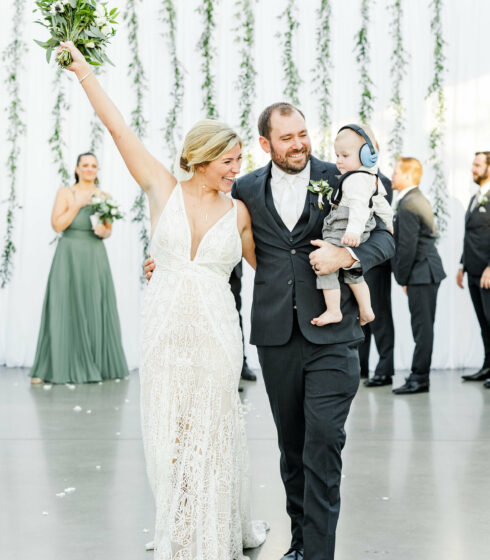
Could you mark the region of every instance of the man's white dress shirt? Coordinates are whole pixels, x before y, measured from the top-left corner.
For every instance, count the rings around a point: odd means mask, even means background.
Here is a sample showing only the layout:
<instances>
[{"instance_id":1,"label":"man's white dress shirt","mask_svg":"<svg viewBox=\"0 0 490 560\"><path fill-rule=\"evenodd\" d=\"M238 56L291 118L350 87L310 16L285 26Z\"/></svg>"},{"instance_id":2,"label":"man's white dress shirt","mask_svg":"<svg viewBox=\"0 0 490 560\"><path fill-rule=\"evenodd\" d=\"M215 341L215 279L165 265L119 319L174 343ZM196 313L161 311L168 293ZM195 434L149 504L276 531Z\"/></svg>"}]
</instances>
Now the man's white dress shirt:
<instances>
[{"instance_id":1,"label":"man's white dress shirt","mask_svg":"<svg viewBox=\"0 0 490 560\"><path fill-rule=\"evenodd\" d=\"M310 169L311 165L309 161L305 168L300 172L296 174L288 174L272 163L271 178L271 187L274 204L277 211L282 220L288 229L292 232L303 211L307 192L307 187L310 181Z\"/></svg>"}]
</instances>

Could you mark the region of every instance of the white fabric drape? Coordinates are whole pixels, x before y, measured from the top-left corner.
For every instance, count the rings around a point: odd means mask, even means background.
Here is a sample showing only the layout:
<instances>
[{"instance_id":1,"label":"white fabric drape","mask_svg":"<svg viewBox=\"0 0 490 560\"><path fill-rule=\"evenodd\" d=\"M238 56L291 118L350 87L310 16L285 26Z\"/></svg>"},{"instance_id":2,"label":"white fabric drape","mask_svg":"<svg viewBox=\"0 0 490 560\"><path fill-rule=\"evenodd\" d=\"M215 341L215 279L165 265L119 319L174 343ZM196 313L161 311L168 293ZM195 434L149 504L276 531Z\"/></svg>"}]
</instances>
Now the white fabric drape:
<instances>
[{"instance_id":1,"label":"white fabric drape","mask_svg":"<svg viewBox=\"0 0 490 560\"><path fill-rule=\"evenodd\" d=\"M490 66L488 62L487 23L490 19L490 3L479 0L445 3L443 19L448 71L445 75L447 122L444 157L448 187L449 228L439 247L448 277L439 291L433 366L438 368L480 366L483 353L480 334L467 289L463 292L457 288L454 280L461 251L465 208L475 188L471 181L470 168L474 150L490 150ZM13 281L0 294L0 362L12 366L29 366L33 363L45 287L54 249L50 212L59 181L48 142L53 127L52 118L54 68L46 64L43 51L32 40L43 38L44 29L32 22L31 3L26 3L26 27L18 31L29 46L19 76L27 134L22 140L18 174L18 193L22 209L16 213L15 244L17 248ZM433 123L432 109L425 97L433 72L432 65L433 38L430 29L430 3L426 0L406 1L403 31L410 60L402 92L408 116L404 153L425 161L428 155L428 136ZM170 158L164 143L162 129L170 103L172 77L164 25L159 17L162 3L155 0L139 3L141 55L149 83L143 107L149 123L146 144L156 156L169 165ZM138 365L139 318L142 294L139 282L141 255L137 226L128 220L115 225L112 238L106 242L116 288L125 349L131 368ZM359 76L353 52L354 35L361 25L358 0L332 0L332 58L334 62L332 96L333 130L349 122L356 122L360 98ZM372 56L370 72L374 82L375 106L372 125L381 145L380 167L387 176L393 171L386 149L393 120L389 105L391 82L389 73L391 48L389 0L372 2L370 37ZM267 104L282 99L282 48L276 35L282 24L277 17L285 7L280 0L259 0L256 5L256 42L257 94L254 100L255 118ZM236 81L240 62L235 41L235 2L231 0L216 1L215 66L217 104L221 119L237 126L239 111ZM176 1L178 16L178 55L186 69L184 109L178 129L183 132L202 116L200 59L196 47L202 27L196 0ZM294 51L303 81L299 95L315 148L319 143L318 103L312 87L317 51L315 33L319 0L303 0L297 3L300 26ZM72 170L77 154L88 149L91 110L83 91L71 74L63 75L71 108L63 120L67 164ZM127 67L129 60L127 30L122 19L109 53L117 67L107 66L101 81L128 121L135 102ZM129 209L138 191L107 132L99 154L101 185ZM406 299L399 287L393 287L393 299L396 328L396 368L409 368L413 347ZM12 2L2 2L3 16L0 22L0 51L11 41ZM248 333L253 272L246 266L243 294L245 328ZM0 112L0 165L6 161L9 147L6 141L6 112ZM4 166L0 183L0 200L7 199L9 186ZM428 167L421 183L422 191L430 196L431 173ZM0 67L2 109L8 101L4 85L5 67ZM256 141L253 148L258 166L268 161ZM0 207L0 235L4 236L6 203ZM257 365L255 350L247 345L250 364ZM111 0L110 5L125 8L123 0Z\"/></svg>"}]
</instances>

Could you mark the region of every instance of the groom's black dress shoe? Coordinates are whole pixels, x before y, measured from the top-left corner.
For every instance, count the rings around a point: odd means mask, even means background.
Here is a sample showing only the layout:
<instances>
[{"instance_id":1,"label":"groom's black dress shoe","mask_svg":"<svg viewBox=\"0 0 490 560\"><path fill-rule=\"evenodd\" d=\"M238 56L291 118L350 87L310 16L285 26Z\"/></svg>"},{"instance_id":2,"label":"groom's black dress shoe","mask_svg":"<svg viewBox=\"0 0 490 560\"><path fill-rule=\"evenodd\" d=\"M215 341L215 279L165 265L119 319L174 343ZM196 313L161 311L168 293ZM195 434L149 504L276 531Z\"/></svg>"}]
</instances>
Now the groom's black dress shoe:
<instances>
[{"instance_id":1,"label":"groom's black dress shoe","mask_svg":"<svg viewBox=\"0 0 490 560\"><path fill-rule=\"evenodd\" d=\"M411 394L429 392L429 384L425 382L421 382L413 380L406 379L406 383L403 385L391 391L395 394Z\"/></svg>"},{"instance_id":2,"label":"groom's black dress shoe","mask_svg":"<svg viewBox=\"0 0 490 560\"><path fill-rule=\"evenodd\" d=\"M304 550L302 549L299 550L295 549L290 549L282 558L281 560L302 560L304 556Z\"/></svg>"},{"instance_id":3,"label":"groom's black dress shoe","mask_svg":"<svg viewBox=\"0 0 490 560\"><path fill-rule=\"evenodd\" d=\"M247 361L244 361L241 374L241 379L243 379L249 381L256 381L257 379L256 375L251 370L246 362Z\"/></svg>"},{"instance_id":4,"label":"groom's black dress shoe","mask_svg":"<svg viewBox=\"0 0 490 560\"><path fill-rule=\"evenodd\" d=\"M487 379L483 384L484 387L490 389L490 379Z\"/></svg>"},{"instance_id":5,"label":"groom's black dress shoe","mask_svg":"<svg viewBox=\"0 0 490 560\"><path fill-rule=\"evenodd\" d=\"M490 379L490 367L482 367L480 370L473 374L469 375L464 375L463 374L462 379L466 381L484 381L488 379Z\"/></svg>"},{"instance_id":6,"label":"groom's black dress shoe","mask_svg":"<svg viewBox=\"0 0 490 560\"><path fill-rule=\"evenodd\" d=\"M369 387L379 387L387 385L392 385L392 376L386 375L376 375L371 378L364 381L364 386Z\"/></svg>"}]
</instances>

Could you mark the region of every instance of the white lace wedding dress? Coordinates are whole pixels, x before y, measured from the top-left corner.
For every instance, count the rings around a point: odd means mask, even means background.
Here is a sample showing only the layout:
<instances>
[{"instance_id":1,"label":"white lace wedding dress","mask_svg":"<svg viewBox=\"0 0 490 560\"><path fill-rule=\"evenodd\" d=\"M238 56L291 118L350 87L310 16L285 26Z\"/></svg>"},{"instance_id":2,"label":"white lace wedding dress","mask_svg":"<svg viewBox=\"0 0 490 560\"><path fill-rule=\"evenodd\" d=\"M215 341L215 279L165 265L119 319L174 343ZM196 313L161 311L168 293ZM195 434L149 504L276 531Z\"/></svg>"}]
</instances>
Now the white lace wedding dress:
<instances>
[{"instance_id":1,"label":"white lace wedding dress","mask_svg":"<svg viewBox=\"0 0 490 560\"><path fill-rule=\"evenodd\" d=\"M237 389L242 365L242 342L237 311L229 283L230 273L241 257L241 240L238 232L236 203L203 237L194 259L190 259L191 237L181 186L177 184L160 218L151 242L151 253L157 266L146 292L143 316L142 365L140 372L142 427L147 470L156 503L155 558L159 560L244 560L242 548L257 547L265 540L266 526L264 522L251 521L249 513L248 456L242 411Z\"/></svg>"}]
</instances>

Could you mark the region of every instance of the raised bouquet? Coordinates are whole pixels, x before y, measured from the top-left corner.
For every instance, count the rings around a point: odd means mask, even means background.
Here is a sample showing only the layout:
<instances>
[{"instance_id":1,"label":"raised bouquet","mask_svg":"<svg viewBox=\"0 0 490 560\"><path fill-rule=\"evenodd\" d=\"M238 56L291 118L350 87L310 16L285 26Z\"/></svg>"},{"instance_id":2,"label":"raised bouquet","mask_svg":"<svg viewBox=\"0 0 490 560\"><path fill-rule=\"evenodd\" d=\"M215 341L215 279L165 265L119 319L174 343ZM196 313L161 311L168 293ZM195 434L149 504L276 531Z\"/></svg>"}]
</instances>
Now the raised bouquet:
<instances>
[{"instance_id":1,"label":"raised bouquet","mask_svg":"<svg viewBox=\"0 0 490 560\"><path fill-rule=\"evenodd\" d=\"M47 28L51 36L46 42L34 41L46 50L46 58L49 63L53 51L59 47L60 42L72 41L86 59L89 64L98 66L105 62L112 63L104 52L111 38L115 33L116 18L118 14L117 8L108 10L106 2L80 0L37 0L35 3L42 18L36 22ZM62 67L68 67L72 62L72 55L67 51L62 51L57 57L58 64Z\"/></svg>"},{"instance_id":2,"label":"raised bouquet","mask_svg":"<svg viewBox=\"0 0 490 560\"><path fill-rule=\"evenodd\" d=\"M91 201L90 210L91 208L92 213L90 217L92 225L95 229L95 225L102 224L107 225L112 224L114 220L122 219L123 215L120 210L120 206L113 198L104 198L93 195Z\"/></svg>"}]
</instances>

